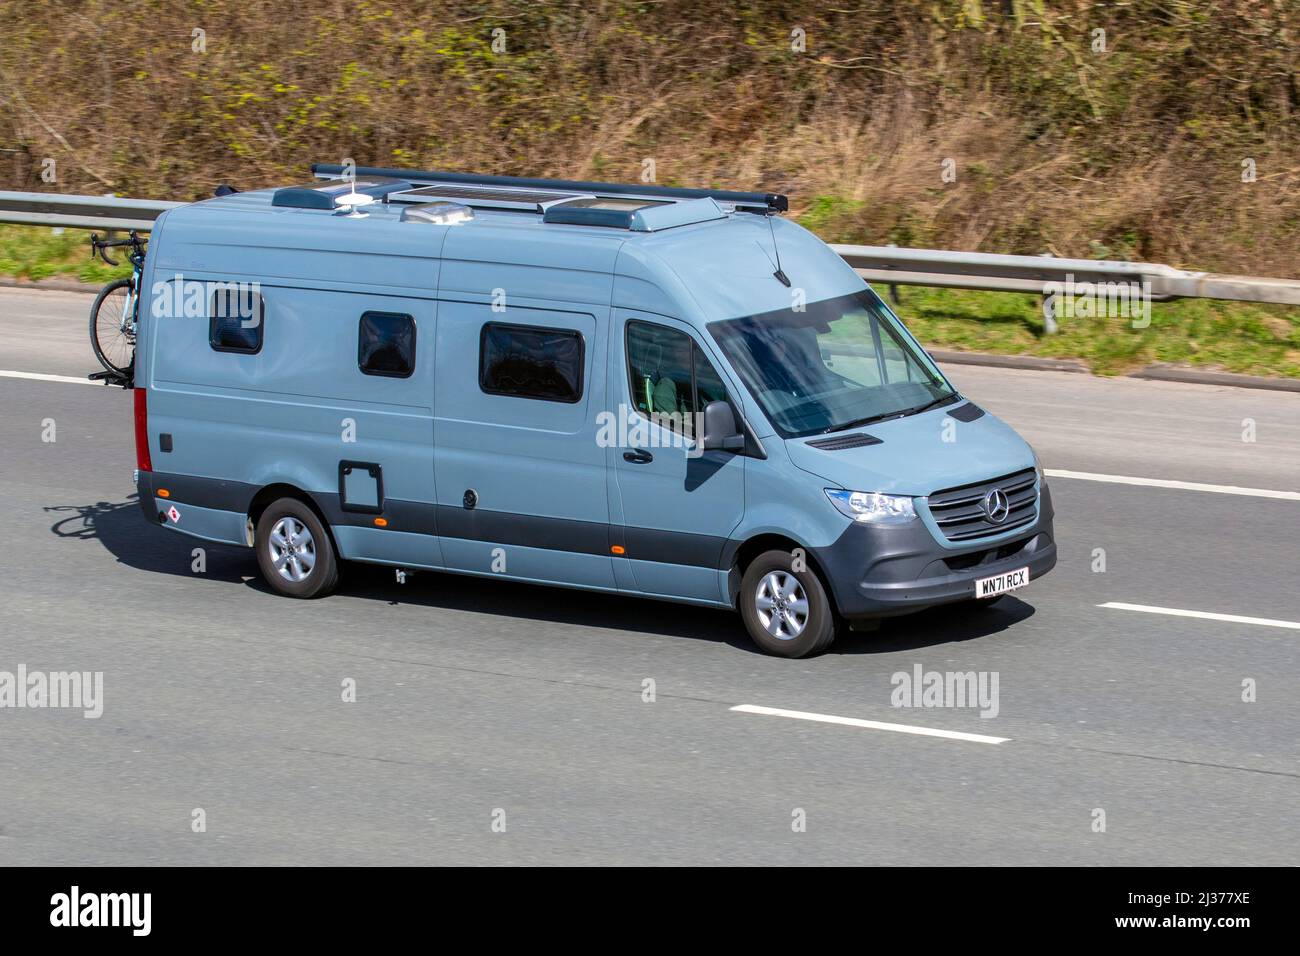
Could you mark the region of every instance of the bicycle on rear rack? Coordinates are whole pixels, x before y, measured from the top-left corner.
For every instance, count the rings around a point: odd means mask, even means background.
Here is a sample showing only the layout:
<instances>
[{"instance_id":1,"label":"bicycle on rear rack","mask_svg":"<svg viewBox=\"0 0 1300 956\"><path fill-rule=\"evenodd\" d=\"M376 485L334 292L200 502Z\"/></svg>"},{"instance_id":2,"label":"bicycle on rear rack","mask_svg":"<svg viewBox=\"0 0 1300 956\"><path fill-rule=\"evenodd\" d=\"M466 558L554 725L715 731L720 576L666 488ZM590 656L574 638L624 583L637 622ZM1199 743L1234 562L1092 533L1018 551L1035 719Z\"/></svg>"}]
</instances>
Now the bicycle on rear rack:
<instances>
[{"instance_id":1,"label":"bicycle on rear rack","mask_svg":"<svg viewBox=\"0 0 1300 956\"><path fill-rule=\"evenodd\" d=\"M109 374L98 373L92 378L121 379L127 381L132 379L139 304L139 292L147 240L132 231L127 239L101 239L96 233L91 236L92 258L97 254L110 266L119 265L107 253L110 248L129 247L128 258L132 266L132 277L112 281L101 290L91 307L89 327L91 343L94 353Z\"/></svg>"}]
</instances>

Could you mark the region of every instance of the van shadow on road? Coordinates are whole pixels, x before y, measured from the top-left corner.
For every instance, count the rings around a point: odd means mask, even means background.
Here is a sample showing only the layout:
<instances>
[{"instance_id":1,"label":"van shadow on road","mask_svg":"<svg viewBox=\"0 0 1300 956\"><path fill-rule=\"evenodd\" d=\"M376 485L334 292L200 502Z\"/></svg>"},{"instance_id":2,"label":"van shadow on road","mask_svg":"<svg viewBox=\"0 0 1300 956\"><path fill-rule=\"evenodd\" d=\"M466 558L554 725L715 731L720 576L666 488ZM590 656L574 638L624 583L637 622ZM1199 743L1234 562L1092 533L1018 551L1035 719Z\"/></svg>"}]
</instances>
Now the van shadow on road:
<instances>
[{"instance_id":1,"label":"van shadow on road","mask_svg":"<svg viewBox=\"0 0 1300 956\"><path fill-rule=\"evenodd\" d=\"M738 616L725 611L616 595L429 571L410 574L406 584L397 584L393 568L355 563L346 564L338 593L355 598L447 610L459 610L587 628L601 628L717 642L751 653L760 653L745 634ZM119 562L140 571L243 584L264 593L272 593L262 579L251 550L194 539L171 533L146 521L133 494L127 501L45 507L46 512L60 516L49 530L59 538L98 542ZM882 621L877 631L847 633L832 645L829 655L891 653L974 640L994 635L1032 616L1035 608L1009 595L992 607L976 610L953 605ZM206 572L198 575L192 569L194 548L205 550Z\"/></svg>"}]
</instances>

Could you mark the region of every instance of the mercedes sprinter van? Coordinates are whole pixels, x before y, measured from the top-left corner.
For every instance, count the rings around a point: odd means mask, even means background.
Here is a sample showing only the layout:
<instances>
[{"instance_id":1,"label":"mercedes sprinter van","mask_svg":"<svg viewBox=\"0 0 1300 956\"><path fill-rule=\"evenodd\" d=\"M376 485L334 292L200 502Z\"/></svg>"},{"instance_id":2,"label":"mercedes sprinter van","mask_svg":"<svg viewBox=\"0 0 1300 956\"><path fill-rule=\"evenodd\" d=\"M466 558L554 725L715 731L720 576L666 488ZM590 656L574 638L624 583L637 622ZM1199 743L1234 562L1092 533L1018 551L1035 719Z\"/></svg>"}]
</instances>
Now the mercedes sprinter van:
<instances>
[{"instance_id":1,"label":"mercedes sprinter van","mask_svg":"<svg viewBox=\"0 0 1300 956\"><path fill-rule=\"evenodd\" d=\"M1035 452L1009 426L960 395L887 306L828 245L782 216L786 197L770 194L319 166L305 185L229 194L169 210L155 224L145 268L134 372L139 500L148 520L200 539L251 548L270 588L286 596L312 599L333 590L346 561L428 569L735 609L760 649L791 658L823 651L845 625L960 601L977 607L1039 578L1055 564L1051 497Z\"/></svg>"}]
</instances>

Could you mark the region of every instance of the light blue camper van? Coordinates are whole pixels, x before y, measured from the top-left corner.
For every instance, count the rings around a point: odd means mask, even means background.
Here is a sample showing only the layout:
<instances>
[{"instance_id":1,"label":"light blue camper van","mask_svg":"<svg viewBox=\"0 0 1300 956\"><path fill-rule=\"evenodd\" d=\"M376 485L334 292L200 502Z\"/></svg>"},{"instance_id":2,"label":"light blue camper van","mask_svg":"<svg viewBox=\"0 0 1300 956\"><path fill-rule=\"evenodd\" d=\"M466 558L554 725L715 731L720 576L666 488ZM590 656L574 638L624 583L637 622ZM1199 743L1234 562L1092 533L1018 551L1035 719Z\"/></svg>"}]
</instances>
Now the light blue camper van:
<instances>
[{"instance_id":1,"label":"light blue camper van","mask_svg":"<svg viewBox=\"0 0 1300 956\"><path fill-rule=\"evenodd\" d=\"M1010 427L959 395L881 299L824 242L778 215L787 205L782 195L422 172L320 165L306 185L225 195L170 210L155 225L145 270L135 372L138 492L148 520L201 539L252 548L270 588L303 599L328 594L348 560L462 573L737 609L754 641L766 652L795 658L825 649L845 625L953 602L986 603L1047 573L1055 562L1050 495L1034 451Z\"/></svg>"}]
</instances>

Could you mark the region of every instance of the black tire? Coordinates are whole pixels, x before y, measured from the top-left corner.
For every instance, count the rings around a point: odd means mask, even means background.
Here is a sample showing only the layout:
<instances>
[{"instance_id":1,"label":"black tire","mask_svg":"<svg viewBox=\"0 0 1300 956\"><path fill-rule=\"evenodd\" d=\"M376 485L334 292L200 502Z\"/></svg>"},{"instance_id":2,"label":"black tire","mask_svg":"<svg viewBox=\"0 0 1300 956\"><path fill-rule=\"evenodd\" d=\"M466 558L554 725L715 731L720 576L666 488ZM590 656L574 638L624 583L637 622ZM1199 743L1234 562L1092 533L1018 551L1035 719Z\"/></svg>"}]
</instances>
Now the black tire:
<instances>
[{"instance_id":1,"label":"black tire","mask_svg":"<svg viewBox=\"0 0 1300 956\"><path fill-rule=\"evenodd\" d=\"M751 639L766 653L789 658L799 658L820 653L828 648L835 638L838 622L833 605L819 577L811 568L795 571L792 554L784 551L774 550L761 554L748 565L742 578L739 601L741 615ZM784 624L778 624L779 630L790 631L791 618L776 609L767 613L759 607L768 592L765 582L771 580L788 582L790 578L796 581L803 594L806 610L801 629L791 636L785 637L774 635L769 625L762 619L765 612L770 623L776 613L784 618ZM786 604L787 608L795 607L798 601ZM797 609L791 612L798 618Z\"/></svg>"},{"instance_id":2,"label":"black tire","mask_svg":"<svg viewBox=\"0 0 1300 956\"><path fill-rule=\"evenodd\" d=\"M312 509L299 499L286 497L274 501L264 510L257 523L254 542L259 567L268 585L280 595L306 599L321 597L331 592L337 584L339 565L332 541L325 527ZM310 542L298 531L287 541L294 546L294 554L280 563L288 568L287 573L282 573L272 552L284 555L286 548L272 542L272 535L283 520L281 532L292 524L306 529ZM290 579L296 570L302 576L297 580ZM311 567L306 567L309 554Z\"/></svg>"},{"instance_id":3,"label":"black tire","mask_svg":"<svg viewBox=\"0 0 1300 956\"><path fill-rule=\"evenodd\" d=\"M133 361L135 344L134 333L129 334L122 329L121 325L128 295L132 291L133 279L125 278L110 283L101 290L94 301L90 312L89 329L92 348L97 359L108 371L127 376Z\"/></svg>"}]
</instances>

